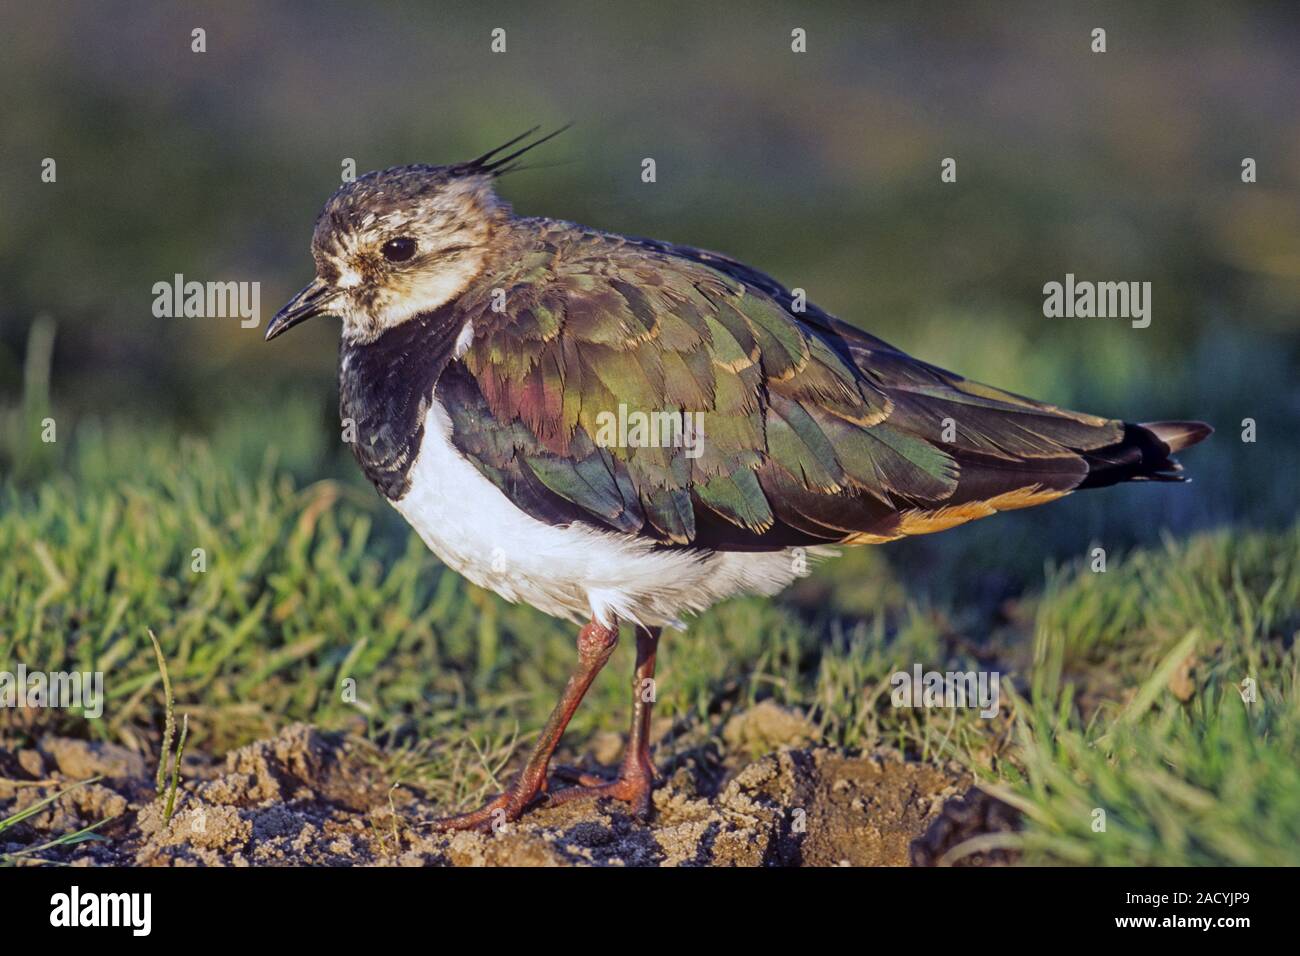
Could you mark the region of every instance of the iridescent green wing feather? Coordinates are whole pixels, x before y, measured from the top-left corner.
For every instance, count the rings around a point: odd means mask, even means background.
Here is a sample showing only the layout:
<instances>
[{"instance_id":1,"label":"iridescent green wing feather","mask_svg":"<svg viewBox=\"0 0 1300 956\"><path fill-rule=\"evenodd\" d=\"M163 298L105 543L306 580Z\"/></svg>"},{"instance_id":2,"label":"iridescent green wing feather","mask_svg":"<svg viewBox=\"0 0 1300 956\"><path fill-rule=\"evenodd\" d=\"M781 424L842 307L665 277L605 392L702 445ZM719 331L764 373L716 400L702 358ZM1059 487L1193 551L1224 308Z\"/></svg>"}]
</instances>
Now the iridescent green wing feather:
<instances>
[{"instance_id":1,"label":"iridescent green wing feather","mask_svg":"<svg viewBox=\"0 0 1300 956\"><path fill-rule=\"evenodd\" d=\"M569 224L532 221L528 243L457 302L476 327L471 347L444 374L437 388L453 419L453 442L522 509L552 524L578 520L671 545L758 548L905 534L907 517L1031 486L1068 490L1088 471L1080 450L1112 443L1117 423L1080 416L971 383L913 359L811 307L796 314L790 294L767 276L711 253L591 232ZM610 426L639 414L679 415L702 424L702 435L655 446ZM944 441L944 424L956 420L956 434Z\"/></svg>"}]
</instances>

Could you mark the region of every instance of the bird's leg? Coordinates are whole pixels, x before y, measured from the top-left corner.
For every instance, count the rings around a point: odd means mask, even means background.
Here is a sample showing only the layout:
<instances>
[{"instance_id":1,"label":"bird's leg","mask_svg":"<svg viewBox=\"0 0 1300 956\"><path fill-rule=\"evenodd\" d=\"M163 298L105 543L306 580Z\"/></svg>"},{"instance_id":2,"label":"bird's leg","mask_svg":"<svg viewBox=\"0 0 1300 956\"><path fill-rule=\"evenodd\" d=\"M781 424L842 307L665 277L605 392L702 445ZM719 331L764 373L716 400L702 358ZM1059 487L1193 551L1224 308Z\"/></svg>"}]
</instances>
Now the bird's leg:
<instances>
[{"instance_id":1,"label":"bird's leg","mask_svg":"<svg viewBox=\"0 0 1300 956\"><path fill-rule=\"evenodd\" d=\"M594 679L612 654L618 639L617 620L607 627L594 618L579 633L577 644L579 660L523 769L514 779L505 791L479 809L468 813L437 819L431 823L434 828L443 830L492 829L508 821L516 820L544 787L549 761L566 727Z\"/></svg>"},{"instance_id":2,"label":"bird's leg","mask_svg":"<svg viewBox=\"0 0 1300 956\"><path fill-rule=\"evenodd\" d=\"M562 803L572 799L610 797L629 803L635 816L644 820L650 816L652 787L657 773L650 756L650 723L655 696L653 680L660 629L637 628L637 657L633 683L633 712L629 740L617 778L611 782L586 774L577 776L578 785L551 792L547 799L552 803Z\"/></svg>"}]
</instances>

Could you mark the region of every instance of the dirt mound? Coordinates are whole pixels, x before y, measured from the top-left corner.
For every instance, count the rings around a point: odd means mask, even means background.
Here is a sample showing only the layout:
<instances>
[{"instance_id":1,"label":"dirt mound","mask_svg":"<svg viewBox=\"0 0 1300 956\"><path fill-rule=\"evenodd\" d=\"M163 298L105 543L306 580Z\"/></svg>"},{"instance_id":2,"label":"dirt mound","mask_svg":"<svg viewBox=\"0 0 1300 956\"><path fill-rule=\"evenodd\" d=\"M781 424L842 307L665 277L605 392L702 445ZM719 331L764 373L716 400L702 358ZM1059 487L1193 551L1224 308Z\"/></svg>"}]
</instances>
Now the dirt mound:
<instances>
[{"instance_id":1,"label":"dirt mound","mask_svg":"<svg viewBox=\"0 0 1300 956\"><path fill-rule=\"evenodd\" d=\"M954 818L946 805L961 809L971 781L960 769L904 761L891 751L855 756L824 747L783 748L744 765L713 786L700 782L714 778L682 765L654 792L655 815L648 826L631 819L616 802L575 802L539 808L495 834L434 832L426 822L443 812L416 790L382 780L368 743L295 723L276 736L229 753L222 765L187 764L172 818L167 822L143 760L120 747L47 737L38 747L1 755L0 816L30 806L75 780L102 773L105 779L66 794L34 816L0 834L0 852L18 853L111 815L114 819L98 831L108 839L46 849L38 857L81 865L558 865L696 866L711 865L903 865L935 861L955 832L967 835L977 814L968 809ZM764 712L732 733L748 744L766 742L774 714ZM928 841L918 853L910 847L929 832Z\"/></svg>"}]
</instances>

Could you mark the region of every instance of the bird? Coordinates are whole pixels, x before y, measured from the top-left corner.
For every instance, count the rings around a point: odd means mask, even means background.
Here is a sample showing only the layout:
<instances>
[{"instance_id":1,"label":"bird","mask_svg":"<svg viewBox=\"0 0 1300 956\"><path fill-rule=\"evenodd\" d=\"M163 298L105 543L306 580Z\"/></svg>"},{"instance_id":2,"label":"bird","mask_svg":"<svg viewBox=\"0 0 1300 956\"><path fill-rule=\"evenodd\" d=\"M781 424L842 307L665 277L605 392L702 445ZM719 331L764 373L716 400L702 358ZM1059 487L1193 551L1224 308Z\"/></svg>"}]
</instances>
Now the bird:
<instances>
[{"instance_id":1,"label":"bird","mask_svg":"<svg viewBox=\"0 0 1300 956\"><path fill-rule=\"evenodd\" d=\"M495 829L537 806L593 797L624 801L639 819L649 819L658 772L651 755L650 725L656 657L662 635L724 599L743 594L774 595L840 549L936 532L1003 511L1040 505L1080 490L1133 481L1183 481L1176 453L1205 439L1213 429L1197 420L1133 423L1069 410L979 383L926 363L820 308L761 271L726 255L664 241L626 236L556 219L518 216L498 194L498 179L521 167L521 157L563 130L538 137L535 127L472 160L448 165L405 165L368 173L338 187L316 219L311 245L316 275L270 320L266 340L321 314L340 317L339 408L361 470L445 565L480 587L577 625L577 659L564 690L521 770L482 808L434 821L440 830ZM624 756L614 777L570 773L569 786L552 787L550 761L570 719L615 648L622 623L636 633L631 727Z\"/></svg>"}]
</instances>

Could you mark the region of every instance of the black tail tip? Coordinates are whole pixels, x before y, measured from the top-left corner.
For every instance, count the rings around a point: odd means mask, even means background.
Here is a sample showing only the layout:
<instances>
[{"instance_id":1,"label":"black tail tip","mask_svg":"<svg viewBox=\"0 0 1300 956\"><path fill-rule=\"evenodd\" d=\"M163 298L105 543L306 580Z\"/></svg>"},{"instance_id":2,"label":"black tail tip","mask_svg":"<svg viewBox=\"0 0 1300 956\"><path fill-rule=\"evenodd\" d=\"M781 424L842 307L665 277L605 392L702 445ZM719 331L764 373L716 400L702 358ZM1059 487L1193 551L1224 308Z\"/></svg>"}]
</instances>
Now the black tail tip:
<instances>
[{"instance_id":1,"label":"black tail tip","mask_svg":"<svg viewBox=\"0 0 1300 956\"><path fill-rule=\"evenodd\" d=\"M1209 424L1193 421L1173 421L1138 424L1124 423L1122 439L1114 444L1084 453L1090 471L1080 484L1079 488L1102 487L1129 481L1185 482L1182 465L1173 457L1174 453L1199 443L1214 432Z\"/></svg>"},{"instance_id":2,"label":"black tail tip","mask_svg":"<svg viewBox=\"0 0 1300 956\"><path fill-rule=\"evenodd\" d=\"M1196 421L1167 421L1163 422L1142 423L1141 427L1147 430L1168 447L1170 454L1198 444L1213 433L1214 429L1207 423Z\"/></svg>"}]
</instances>

